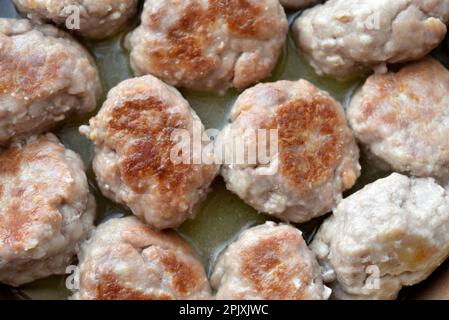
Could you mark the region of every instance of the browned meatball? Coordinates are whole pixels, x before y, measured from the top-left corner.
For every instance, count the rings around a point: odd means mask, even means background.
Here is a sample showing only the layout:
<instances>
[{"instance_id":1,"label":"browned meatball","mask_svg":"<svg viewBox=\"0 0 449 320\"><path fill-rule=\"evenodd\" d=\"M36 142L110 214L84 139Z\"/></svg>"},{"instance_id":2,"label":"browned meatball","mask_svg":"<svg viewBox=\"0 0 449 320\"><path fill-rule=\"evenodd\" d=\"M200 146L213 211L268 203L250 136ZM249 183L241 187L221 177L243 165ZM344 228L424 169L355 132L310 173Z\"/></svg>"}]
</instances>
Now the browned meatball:
<instances>
[{"instance_id":1,"label":"browned meatball","mask_svg":"<svg viewBox=\"0 0 449 320\"><path fill-rule=\"evenodd\" d=\"M83 300L136 300L211 299L210 287L204 269L196 255L189 245L173 232L157 232L140 222L134 216L121 219L113 219L98 227L92 238L83 244L79 259L79 267L80 291L73 297Z\"/></svg>"},{"instance_id":2,"label":"browned meatball","mask_svg":"<svg viewBox=\"0 0 449 320\"><path fill-rule=\"evenodd\" d=\"M191 136L195 126L200 130L204 130L200 120L188 103L175 88L167 85L151 75L139 78L127 80L111 90L99 114L90 121L90 127L82 127L81 132L96 143L96 153L93 165L100 188L106 196L129 207L133 213L154 227L161 229L180 226L186 219L193 217L195 206L204 199L214 178L218 172L218 168L215 164L194 164L193 161L177 163L172 157L172 151L176 149L177 142L172 139L172 135L175 130L184 130ZM212 153L208 157L213 162Z\"/></svg>"},{"instance_id":3,"label":"browned meatball","mask_svg":"<svg viewBox=\"0 0 449 320\"><path fill-rule=\"evenodd\" d=\"M5 145L15 138L46 131L73 115L80 115L93 111L101 94L101 85L97 69L94 62L89 53L67 34L49 25L32 25L28 20L0 19L0 145Z\"/></svg>"},{"instance_id":4,"label":"browned meatball","mask_svg":"<svg viewBox=\"0 0 449 320\"><path fill-rule=\"evenodd\" d=\"M330 95L304 80L294 82L288 81L260 84L243 92L235 103L231 113L231 122L220 134L217 144L220 148L233 151L232 144L238 142L248 149L265 142L253 133L260 129L268 130L277 130L277 152L267 155L268 163L264 163L259 159L254 163L225 162L222 168L222 174L229 189L237 194L245 201L261 212L268 213L283 220L294 222L304 222L329 212L342 196L342 192L352 187L360 174L359 152L352 133L347 124L343 108Z\"/></svg>"},{"instance_id":5,"label":"browned meatball","mask_svg":"<svg viewBox=\"0 0 449 320\"><path fill-rule=\"evenodd\" d=\"M446 24L449 20L449 0L329 0L322 5L318 5L303 12L294 24L293 29L298 46L306 54L317 73L329 75L341 79L355 77L360 73L365 73L373 70L385 73L387 64L417 60L422 58L439 45L443 40L447 32Z\"/></svg>"},{"instance_id":6,"label":"browned meatball","mask_svg":"<svg viewBox=\"0 0 449 320\"><path fill-rule=\"evenodd\" d=\"M65 274L66 267L71 264L77 247L81 241L85 239L93 228L93 221L95 213L95 201L89 190L83 163L78 155L62 146L54 135L48 134L44 136L32 137L23 142L17 143L0 154L0 282L16 286L55 274Z\"/></svg>"},{"instance_id":7,"label":"browned meatball","mask_svg":"<svg viewBox=\"0 0 449 320\"><path fill-rule=\"evenodd\" d=\"M398 72L391 72L387 74L371 76L353 98L348 111L348 118L357 138L370 152L375 160L381 159L381 164L386 164L394 170L422 177L431 176L439 179L445 182L449 181L449 76L449 71L437 61L431 58L427 58L421 61L407 65Z\"/></svg>"},{"instance_id":8,"label":"browned meatball","mask_svg":"<svg viewBox=\"0 0 449 320\"><path fill-rule=\"evenodd\" d=\"M410 178L396 173L386 178L378 180L342 201L334 211L334 215L324 222L314 239L311 245L322 267L324 281L331 285L336 299L395 299L403 286L411 286L424 280L445 260L449 257L449 192L430 178Z\"/></svg>"},{"instance_id":9,"label":"browned meatball","mask_svg":"<svg viewBox=\"0 0 449 320\"><path fill-rule=\"evenodd\" d=\"M217 293L217 299L244 300L262 299L267 300L316 300L327 299L330 294L330 289L324 286L321 277L320 267L314 255L307 246L300 231L291 226L285 225L276 225L273 221L263 225L252 228L244 232L221 256L212 275L212 284Z\"/></svg>"},{"instance_id":10,"label":"browned meatball","mask_svg":"<svg viewBox=\"0 0 449 320\"><path fill-rule=\"evenodd\" d=\"M270 75L276 64L285 42L288 29L287 18L278 0L186 0L182 1L168 0L150 0L145 2L141 25L127 38L127 46L131 52L131 65L136 75L153 74L171 85L201 90L213 90L222 92L232 87L242 89Z\"/></svg>"},{"instance_id":11,"label":"browned meatball","mask_svg":"<svg viewBox=\"0 0 449 320\"><path fill-rule=\"evenodd\" d=\"M67 27L67 22L72 23L72 15L79 12L79 28L73 30L78 34L84 37L94 39L101 39L112 35L121 29L137 12L138 0L13 0L19 12L26 14L28 18L38 22L52 22L62 27ZM74 11L75 8L79 11Z\"/></svg>"}]
</instances>

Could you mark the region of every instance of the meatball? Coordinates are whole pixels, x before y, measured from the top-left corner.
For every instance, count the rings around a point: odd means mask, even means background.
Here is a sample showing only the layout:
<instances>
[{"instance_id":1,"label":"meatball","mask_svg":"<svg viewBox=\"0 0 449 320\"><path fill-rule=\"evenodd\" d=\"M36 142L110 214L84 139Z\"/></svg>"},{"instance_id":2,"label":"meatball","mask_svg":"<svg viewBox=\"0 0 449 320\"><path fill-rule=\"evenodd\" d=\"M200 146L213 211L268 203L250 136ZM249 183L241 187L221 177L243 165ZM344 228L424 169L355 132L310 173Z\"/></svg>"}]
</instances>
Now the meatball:
<instances>
[{"instance_id":1,"label":"meatball","mask_svg":"<svg viewBox=\"0 0 449 320\"><path fill-rule=\"evenodd\" d=\"M27 20L4 19L0 18L0 145L6 145L14 138L45 132L72 115L80 115L93 111L101 94L101 86L98 73L93 61L88 52L84 49L65 33L49 25L33 25Z\"/></svg>"},{"instance_id":2,"label":"meatball","mask_svg":"<svg viewBox=\"0 0 449 320\"><path fill-rule=\"evenodd\" d=\"M375 75L369 78L365 84L352 99L348 113L349 121L358 139L380 163L385 164L395 170L422 177L431 176L445 181L449 181L449 114L448 110L449 104L449 71L437 61L431 58L426 59L406 66L398 72L391 72L385 75Z\"/></svg>"},{"instance_id":3,"label":"meatball","mask_svg":"<svg viewBox=\"0 0 449 320\"><path fill-rule=\"evenodd\" d=\"M19 12L23 13L30 19L39 22L52 22L63 27L69 27L79 35L91 39L103 39L116 33L136 14L139 0L54 0L12 0ZM75 22L74 17L79 18L79 26Z\"/></svg>"},{"instance_id":4,"label":"meatball","mask_svg":"<svg viewBox=\"0 0 449 320\"><path fill-rule=\"evenodd\" d=\"M342 197L342 192L352 187L360 174L359 151L351 131L346 122L344 111L340 104L327 94L305 80L300 80L295 82L285 81L258 85L245 91L237 100L231 112L231 122L218 137L216 149L224 151L222 173L228 189L234 192L260 212L268 213L280 219L298 223L307 221L329 212ZM257 145L257 160L247 156L245 161L235 161L240 157L236 150L243 149L247 154L254 153ZM265 139L268 135L272 136L272 129L276 134L276 139ZM266 148L272 150L261 156L260 150ZM234 143L241 144L240 148L233 148ZM260 130L268 133L260 135ZM276 149L271 148L273 144L277 145Z\"/></svg>"},{"instance_id":5,"label":"meatball","mask_svg":"<svg viewBox=\"0 0 449 320\"><path fill-rule=\"evenodd\" d=\"M318 74L326 74L341 79L349 78L361 73L373 70L384 73L387 64L416 60L422 58L438 45L445 37L447 29L445 24L449 19L449 0L434 0L430 1L414 0L330 0L325 3L305 11L295 23L293 28L298 45L303 52L307 55Z\"/></svg>"},{"instance_id":6,"label":"meatball","mask_svg":"<svg viewBox=\"0 0 449 320\"><path fill-rule=\"evenodd\" d=\"M285 7L289 9L300 9L305 8L311 6L320 2L322 2L322 0L280 0L281 4Z\"/></svg>"},{"instance_id":7,"label":"meatball","mask_svg":"<svg viewBox=\"0 0 449 320\"><path fill-rule=\"evenodd\" d=\"M242 89L270 75L276 64L285 42L288 29L287 18L278 0L188 0L182 1L164 0L146 1L142 17L142 25L127 37L126 45L131 52L131 65L136 75L153 74L168 83L176 86L200 90L210 90L223 92L232 87Z\"/></svg>"},{"instance_id":8,"label":"meatball","mask_svg":"<svg viewBox=\"0 0 449 320\"><path fill-rule=\"evenodd\" d=\"M210 287L203 266L194 252L184 240L171 231L160 232L154 230L140 222L134 216L120 219L113 219L99 226L91 238L83 244L79 257L79 291L74 295L74 299L89 300L171 300L176 299L185 300L211 299Z\"/></svg>"},{"instance_id":9,"label":"meatball","mask_svg":"<svg viewBox=\"0 0 449 320\"><path fill-rule=\"evenodd\" d=\"M311 246L324 270L323 277L333 287L335 299L395 299L402 286L414 285L427 278L449 255L449 193L431 178L410 178L396 173L384 179L378 180L341 202L334 211L334 215L325 222L318 232Z\"/></svg>"},{"instance_id":10,"label":"meatball","mask_svg":"<svg viewBox=\"0 0 449 320\"><path fill-rule=\"evenodd\" d=\"M81 132L96 143L96 152L93 167L96 174L99 186L105 196L115 201L126 205L138 216L154 227L160 229L176 227L189 218L193 218L195 206L206 197L212 182L218 173L218 166L214 164L212 150L207 152L209 144L205 140L199 141L204 147L203 157L199 159L187 156L196 142L191 143L196 131L200 139L204 129L200 120L188 103L176 89L149 75L144 77L126 80L110 91L107 99L98 115L90 120L90 127L82 127ZM188 134L178 144L176 132ZM177 159L178 151L183 151L182 159ZM178 150L180 143L184 148Z\"/></svg>"},{"instance_id":11,"label":"meatball","mask_svg":"<svg viewBox=\"0 0 449 320\"><path fill-rule=\"evenodd\" d=\"M17 286L55 274L65 274L66 268L72 261L77 247L88 235L93 228L93 221L95 213L95 201L89 191L83 163L78 155L62 146L53 134L30 137L25 141L17 142L9 148L0 153L0 282Z\"/></svg>"},{"instance_id":12,"label":"meatball","mask_svg":"<svg viewBox=\"0 0 449 320\"><path fill-rule=\"evenodd\" d=\"M221 256L216 266L211 279L212 286L217 290L217 299L236 300L316 300L327 299L331 293L329 288L324 286L321 278L320 267L314 255L307 246L300 231L289 225L277 225L271 221L263 225L246 230Z\"/></svg>"}]
</instances>

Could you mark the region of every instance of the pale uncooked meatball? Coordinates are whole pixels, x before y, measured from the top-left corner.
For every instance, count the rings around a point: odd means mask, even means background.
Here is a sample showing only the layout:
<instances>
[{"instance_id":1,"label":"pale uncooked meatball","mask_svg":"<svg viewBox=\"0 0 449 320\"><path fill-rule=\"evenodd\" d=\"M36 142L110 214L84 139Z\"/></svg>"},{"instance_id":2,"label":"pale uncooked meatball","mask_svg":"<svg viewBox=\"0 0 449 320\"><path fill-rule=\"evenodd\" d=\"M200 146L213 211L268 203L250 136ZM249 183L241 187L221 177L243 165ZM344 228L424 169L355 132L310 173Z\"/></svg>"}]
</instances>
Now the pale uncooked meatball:
<instances>
[{"instance_id":1,"label":"pale uncooked meatball","mask_svg":"<svg viewBox=\"0 0 449 320\"><path fill-rule=\"evenodd\" d=\"M168 83L180 87L202 90L211 90L223 92L232 87L241 89L269 76L276 64L283 48L288 30L287 18L278 0L187 0L183 1L167 0L146 1L142 17L142 23L127 39L127 46L131 52L131 65L136 75L153 74Z\"/></svg>"},{"instance_id":2,"label":"pale uncooked meatball","mask_svg":"<svg viewBox=\"0 0 449 320\"><path fill-rule=\"evenodd\" d=\"M85 242L79 255L79 291L74 295L74 299L87 300L184 300L211 299L210 286L203 267L196 255L186 242L172 231L160 232L154 230L140 222L134 216L120 219L112 219L97 228L92 238Z\"/></svg>"},{"instance_id":3,"label":"pale uncooked meatball","mask_svg":"<svg viewBox=\"0 0 449 320\"><path fill-rule=\"evenodd\" d=\"M395 299L402 286L410 286L418 283L427 278L449 255L449 193L430 178L410 178L396 173L388 177L377 181L342 201L334 211L334 215L325 222L318 232L311 246L322 266L324 280L331 285L336 299Z\"/></svg>"},{"instance_id":4,"label":"pale uncooked meatball","mask_svg":"<svg viewBox=\"0 0 449 320\"><path fill-rule=\"evenodd\" d=\"M54 135L49 134L42 136L29 138L25 141L17 143L0 153L0 282L17 286L55 274L65 274L67 266L71 264L76 253L76 249L93 228L93 221L95 214L95 201L89 190L83 163L78 155L62 146Z\"/></svg>"},{"instance_id":5,"label":"pale uncooked meatball","mask_svg":"<svg viewBox=\"0 0 449 320\"><path fill-rule=\"evenodd\" d=\"M378 159L387 164L394 170L409 173L416 176L430 176L449 182L449 71L437 61L431 58L427 58L421 61L411 64L396 72L391 72L385 75L379 75L371 76L359 91L352 99L348 113L349 121L359 141Z\"/></svg>"},{"instance_id":6,"label":"pale uncooked meatball","mask_svg":"<svg viewBox=\"0 0 449 320\"><path fill-rule=\"evenodd\" d=\"M329 298L331 290L323 285L320 268L314 255L307 246L300 231L289 225L277 225L271 221L263 225L252 228L244 232L219 258L211 279L212 286L217 292L216 299L237 300L320 300Z\"/></svg>"},{"instance_id":7,"label":"pale uncooked meatball","mask_svg":"<svg viewBox=\"0 0 449 320\"><path fill-rule=\"evenodd\" d=\"M222 174L229 190L234 192L260 212L267 213L286 221L297 222L305 222L329 212L342 197L342 192L352 187L360 174L359 151L351 131L347 125L343 108L330 95L304 80L294 82L286 81L258 85L245 91L237 100L231 112L231 122L222 132L217 140L217 150L222 150L222 155L217 153L217 157L223 158ZM239 154L239 150L244 149L246 153L255 153L254 147L259 145L256 157L243 159ZM258 133L259 129L265 130L267 136L274 137L268 130L274 130L277 141ZM261 158L259 151L264 148L269 149ZM232 148L237 143L241 148ZM273 150L272 145L278 146Z\"/></svg>"},{"instance_id":8,"label":"pale uncooked meatball","mask_svg":"<svg viewBox=\"0 0 449 320\"><path fill-rule=\"evenodd\" d=\"M110 36L114 34L124 27L129 20L136 14L138 5L138 0L13 0L19 12L25 14L28 18L37 22L52 22L59 26L68 28L80 35L87 38L94 39L102 39ZM77 19L79 14L79 26Z\"/></svg>"},{"instance_id":9,"label":"pale uncooked meatball","mask_svg":"<svg viewBox=\"0 0 449 320\"><path fill-rule=\"evenodd\" d=\"M0 145L8 144L12 139L38 133L44 132L71 116L81 115L93 111L101 94L101 85L97 69L89 53L65 33L49 25L33 25L27 20L4 19L0 18Z\"/></svg>"},{"instance_id":10,"label":"pale uncooked meatball","mask_svg":"<svg viewBox=\"0 0 449 320\"><path fill-rule=\"evenodd\" d=\"M305 8L311 6L320 2L322 2L322 0L280 0L281 4L285 7L289 9L298 9Z\"/></svg>"},{"instance_id":11,"label":"pale uncooked meatball","mask_svg":"<svg viewBox=\"0 0 449 320\"><path fill-rule=\"evenodd\" d=\"M203 157L197 160L194 154L188 156L189 151L196 145L194 133L196 129L200 139L204 129L200 120L189 104L176 89L151 76L126 80L110 91L107 99L97 116L90 120L90 127L83 126L80 131L95 143L96 149L93 167L100 187L104 195L117 202L125 204L139 217L154 227L160 229L176 227L189 218L193 218L195 208L206 196L212 182L218 173L218 167L214 162L212 151L207 152L208 141L199 141L203 148ZM178 143L178 133L182 140Z\"/></svg>"},{"instance_id":12,"label":"pale uncooked meatball","mask_svg":"<svg viewBox=\"0 0 449 320\"><path fill-rule=\"evenodd\" d=\"M341 79L355 77L359 73L363 73L373 70L380 72L386 72L386 64L416 60L425 56L441 42L445 37L447 29L445 24L449 19L449 0L434 0L430 1L414 0L329 0L325 4L316 6L302 13L295 23L293 28L298 46L309 58L313 66L319 75L325 74Z\"/></svg>"}]
</instances>

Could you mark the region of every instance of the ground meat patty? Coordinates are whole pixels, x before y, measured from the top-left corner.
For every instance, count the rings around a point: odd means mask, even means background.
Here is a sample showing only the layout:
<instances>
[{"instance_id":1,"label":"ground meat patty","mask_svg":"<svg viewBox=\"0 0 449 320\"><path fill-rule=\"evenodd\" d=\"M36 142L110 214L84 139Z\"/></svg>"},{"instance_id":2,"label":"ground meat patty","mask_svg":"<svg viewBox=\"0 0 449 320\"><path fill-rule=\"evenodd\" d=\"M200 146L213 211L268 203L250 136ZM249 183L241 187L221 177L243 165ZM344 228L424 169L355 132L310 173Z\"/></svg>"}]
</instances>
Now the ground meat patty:
<instances>
[{"instance_id":1,"label":"ground meat patty","mask_svg":"<svg viewBox=\"0 0 449 320\"><path fill-rule=\"evenodd\" d=\"M281 4L285 7L289 9L296 9L305 8L318 3L323 1L321 0L280 0Z\"/></svg>"},{"instance_id":2,"label":"ground meat patty","mask_svg":"<svg viewBox=\"0 0 449 320\"><path fill-rule=\"evenodd\" d=\"M333 287L335 299L395 299L402 286L409 286L418 283L428 277L449 255L449 193L430 178L411 178L395 173L387 178L379 180L341 202L332 215L319 230L311 246L324 270L323 278Z\"/></svg>"},{"instance_id":3,"label":"ground meat patty","mask_svg":"<svg viewBox=\"0 0 449 320\"><path fill-rule=\"evenodd\" d=\"M437 61L431 58L427 58L421 61L411 64L396 72L370 77L360 90L352 99L348 113L349 120L357 138L377 158L388 164L396 171L406 172L416 176L430 176L438 178L444 181L449 181L449 95L449 71Z\"/></svg>"},{"instance_id":4,"label":"ground meat patty","mask_svg":"<svg viewBox=\"0 0 449 320\"><path fill-rule=\"evenodd\" d=\"M168 86L151 75L124 81L109 92L108 98L97 116L90 120L90 127L82 127L80 131L96 143L96 153L93 165L99 185L105 196L126 205L138 216L154 227L161 229L177 227L187 219L193 217L195 206L204 199L214 178L218 172L218 167L213 162L212 154L204 152L205 157L199 162L191 157L179 163L172 156L178 153L177 142L174 136L175 131L186 132L188 138L193 139L193 133L196 128L201 138L204 129L200 120L188 103L175 88ZM181 142L192 151L193 141ZM203 140L203 147L207 147L208 143Z\"/></svg>"},{"instance_id":5,"label":"ground meat patty","mask_svg":"<svg viewBox=\"0 0 449 320\"><path fill-rule=\"evenodd\" d=\"M160 232L154 230L140 222L134 216L120 219L113 219L98 227L92 238L83 245L79 258L79 268L80 290L73 298L84 300L135 300L210 299L211 295L208 281L203 266L190 246L172 231Z\"/></svg>"},{"instance_id":6,"label":"ground meat patty","mask_svg":"<svg viewBox=\"0 0 449 320\"><path fill-rule=\"evenodd\" d=\"M88 52L84 49L65 33L49 25L34 26L27 20L4 19L0 18L0 146L9 143L11 139L31 134L44 132L72 115L80 115L94 110L98 99L101 93L101 86L98 73L93 61Z\"/></svg>"},{"instance_id":7,"label":"ground meat patty","mask_svg":"<svg viewBox=\"0 0 449 320\"><path fill-rule=\"evenodd\" d=\"M142 24L127 38L127 46L131 52L131 65L136 75L153 74L166 82L176 86L202 90L216 90L222 92L231 87L242 89L268 76L275 66L284 44L288 30L288 22L283 9L277 0L187 0L183 1L167 0L146 1L142 17Z\"/></svg>"},{"instance_id":8,"label":"ground meat patty","mask_svg":"<svg viewBox=\"0 0 449 320\"><path fill-rule=\"evenodd\" d=\"M30 19L39 22L52 22L62 27L71 27L77 34L87 38L96 39L100 39L105 38L114 34L118 31L136 14L138 5L138 0L13 0L19 12L23 13ZM79 26L75 25L73 19L79 13Z\"/></svg>"},{"instance_id":9,"label":"ground meat patty","mask_svg":"<svg viewBox=\"0 0 449 320\"><path fill-rule=\"evenodd\" d=\"M298 46L310 59L311 63L318 73L330 75L341 79L353 77L360 73L373 69L380 72L385 71L386 63L395 63L420 59L436 47L445 37L447 28L445 24L449 19L449 0L433 0L429 1L415 0L329 0L325 4L316 6L306 11L298 18L293 27Z\"/></svg>"},{"instance_id":10,"label":"ground meat patty","mask_svg":"<svg viewBox=\"0 0 449 320\"><path fill-rule=\"evenodd\" d=\"M268 213L283 220L294 222L304 222L329 212L341 198L343 191L352 187L360 174L359 155L358 149L351 131L347 125L343 107L325 92L320 90L304 79L295 82L285 81L258 85L245 91L237 100L231 112L231 122L222 132L217 141L217 149L227 153L222 158L229 157L228 152L234 154L232 161L223 160L222 174L227 184L228 189L236 193L246 202L261 212ZM233 146L236 142L242 149L251 151L254 147L270 149L269 145L277 142L278 148L261 158L258 150L257 161L250 162L247 156L244 163L235 161L239 156ZM266 130L276 130L278 140L274 142L255 132L260 129L265 130L267 136L272 135Z\"/></svg>"},{"instance_id":11,"label":"ground meat patty","mask_svg":"<svg viewBox=\"0 0 449 320\"><path fill-rule=\"evenodd\" d=\"M95 202L89 191L83 163L78 155L62 146L53 134L30 138L25 142L17 143L0 153L0 282L16 286L55 274L65 274L66 267L71 264L78 244L85 239L93 227L93 221L95 213Z\"/></svg>"},{"instance_id":12,"label":"ground meat patty","mask_svg":"<svg viewBox=\"0 0 449 320\"><path fill-rule=\"evenodd\" d=\"M313 253L309 249L302 236L301 232L295 228L287 225L277 225L271 221L263 225L246 230L221 256L215 268L211 281L213 286L217 291L217 298L229 300L316 300L327 299L331 291L323 285L320 273L320 268Z\"/></svg>"}]
</instances>

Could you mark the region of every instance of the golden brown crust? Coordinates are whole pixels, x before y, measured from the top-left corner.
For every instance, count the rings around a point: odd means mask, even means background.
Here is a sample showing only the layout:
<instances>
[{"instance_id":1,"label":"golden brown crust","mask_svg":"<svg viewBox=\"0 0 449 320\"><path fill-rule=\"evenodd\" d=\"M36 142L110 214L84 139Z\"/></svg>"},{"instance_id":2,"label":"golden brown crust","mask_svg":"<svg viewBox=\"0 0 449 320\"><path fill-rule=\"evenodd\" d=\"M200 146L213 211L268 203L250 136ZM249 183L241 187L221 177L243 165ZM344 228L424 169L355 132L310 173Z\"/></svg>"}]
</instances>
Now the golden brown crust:
<instances>
[{"instance_id":1,"label":"golden brown crust","mask_svg":"<svg viewBox=\"0 0 449 320\"><path fill-rule=\"evenodd\" d=\"M169 29L167 38L169 45L164 48L149 51L150 58L155 61L155 65L159 68L173 72L180 67L188 71L192 80L198 79L209 72L214 67L214 61L206 56L203 50L204 46L211 41L210 36L207 31L208 27L212 22L207 10L197 3L192 3L183 14L179 20L173 27Z\"/></svg>"},{"instance_id":2,"label":"golden brown crust","mask_svg":"<svg viewBox=\"0 0 449 320\"><path fill-rule=\"evenodd\" d=\"M26 155L20 152L20 148L16 147L12 148L10 148L6 150L0 154L0 175L8 175L12 176L16 174L20 168L20 166ZM31 157L30 161L33 158Z\"/></svg>"},{"instance_id":3,"label":"golden brown crust","mask_svg":"<svg viewBox=\"0 0 449 320\"><path fill-rule=\"evenodd\" d=\"M180 68L186 71L190 80L204 79L204 75L213 71L220 62L213 59L206 53L207 46L214 40L211 31L217 28L221 17L223 17L231 34L242 37L249 37L262 40L270 38L274 29L271 23L263 18L263 10L262 5L252 3L246 0L210 0L207 8L196 1L191 1L177 22L168 30L167 35L168 44L156 50L152 47L148 54L153 63L155 68L164 70L174 75ZM161 18L160 13L151 15L148 22L151 27L156 27Z\"/></svg>"},{"instance_id":4,"label":"golden brown crust","mask_svg":"<svg viewBox=\"0 0 449 320\"><path fill-rule=\"evenodd\" d=\"M58 78L58 73L65 61L69 56L68 52L64 50L56 50L41 56L37 54L34 58L26 55L17 54L17 51L13 48L11 38L0 34L0 94L10 94L19 99L33 100L38 98L42 98L51 93L51 86L48 84L53 82L55 78Z\"/></svg>"},{"instance_id":5,"label":"golden brown crust","mask_svg":"<svg viewBox=\"0 0 449 320\"><path fill-rule=\"evenodd\" d=\"M267 25L266 20L262 18L263 14L263 9L261 5L255 4L247 0L210 0L210 11L212 15L217 16L221 15L224 16L231 34L232 34L244 37L253 37L259 39L264 39L267 33L271 32L269 27Z\"/></svg>"},{"instance_id":6,"label":"golden brown crust","mask_svg":"<svg viewBox=\"0 0 449 320\"><path fill-rule=\"evenodd\" d=\"M23 164L31 163L41 161L45 161L49 158L55 158L46 152L42 152L42 148L43 149L49 148L55 151L55 153L59 153L64 152L63 146L54 144L39 138L37 141L24 147L20 146L14 146L6 150L0 154L0 176L14 176L18 173L20 169Z\"/></svg>"},{"instance_id":7,"label":"golden brown crust","mask_svg":"<svg viewBox=\"0 0 449 320\"><path fill-rule=\"evenodd\" d=\"M62 146L40 138L30 145L13 147L0 154L0 179L3 183L2 192L0 199L0 244L7 245L16 250L23 250L30 239L29 228L35 224L44 224L56 229L62 218L57 205L63 201L63 195L68 186L65 181L71 181L68 177L58 176L59 186L59 192L49 196L48 192L49 188L57 188L54 180L34 183L32 174L38 174L41 167L51 167L56 171L69 173L58 157L64 150ZM28 168L37 168L35 172L22 173Z\"/></svg>"},{"instance_id":8,"label":"golden brown crust","mask_svg":"<svg viewBox=\"0 0 449 320\"><path fill-rule=\"evenodd\" d=\"M112 111L111 118L109 122L109 134L120 136L121 141L133 141L124 147L122 160L120 162L120 169L125 183L135 192L146 192L151 178L157 182L162 194L169 191L174 192L180 191L186 186L181 183L188 177L192 175L192 166L185 164L175 164L170 158L170 153L175 144L171 139L172 131L178 129L185 129L184 119L179 114L166 112L167 106L156 97L150 96L143 100L127 101Z\"/></svg>"},{"instance_id":9,"label":"golden brown crust","mask_svg":"<svg viewBox=\"0 0 449 320\"><path fill-rule=\"evenodd\" d=\"M345 120L335 103L330 97L321 96L312 98L312 100L298 99L292 100L279 107L277 111L277 125L279 132L280 164L280 171L302 192L313 187L318 186L331 176L340 162L344 149L341 145L347 142L347 133Z\"/></svg>"},{"instance_id":10,"label":"golden brown crust","mask_svg":"<svg viewBox=\"0 0 449 320\"><path fill-rule=\"evenodd\" d=\"M203 272L188 263L178 258L175 251L168 249L160 249L155 259L154 263L160 263L166 275L163 277L171 277L171 283L170 290L176 292L176 296L168 293L155 290L152 293L139 291L123 285L123 280L117 274L112 271L107 271L99 270L98 279L95 286L93 299L98 300L170 300L187 298L191 293L201 289L204 283L197 280L205 278ZM190 249L185 253L190 254Z\"/></svg>"},{"instance_id":11,"label":"golden brown crust","mask_svg":"<svg viewBox=\"0 0 449 320\"><path fill-rule=\"evenodd\" d=\"M142 223L133 217L114 219L99 227L90 242L86 243L81 256L80 271L82 298L102 300L160 300L191 299L197 296L209 297L209 289L205 272L194 251L182 238L172 231L157 231Z\"/></svg>"},{"instance_id":12,"label":"golden brown crust","mask_svg":"<svg viewBox=\"0 0 449 320\"><path fill-rule=\"evenodd\" d=\"M285 257L283 254L286 242L298 242L298 236L291 233L284 233L282 234L272 234L259 241L253 245L246 248L242 253L242 275L249 281L250 281L262 299L274 299L272 298L282 299L303 300L305 297L305 291L306 286L301 286L295 287L290 279L299 277L304 285L309 280L303 271L306 269L305 265L299 264L289 264L284 261Z\"/></svg>"},{"instance_id":13,"label":"golden brown crust","mask_svg":"<svg viewBox=\"0 0 449 320\"><path fill-rule=\"evenodd\" d=\"M174 251L168 250L161 253L160 260L165 269L167 273L172 275L173 279L173 287L176 292L180 294L181 297L187 297L189 293L195 291L199 286L198 279L202 279L202 274L201 274L186 262L179 259Z\"/></svg>"},{"instance_id":14,"label":"golden brown crust","mask_svg":"<svg viewBox=\"0 0 449 320\"><path fill-rule=\"evenodd\" d=\"M163 293L158 294L156 293L146 293L122 286L119 281L113 273L103 273L99 275L99 280L96 285L95 290L95 295L94 300L173 300L174 298L170 295Z\"/></svg>"},{"instance_id":15,"label":"golden brown crust","mask_svg":"<svg viewBox=\"0 0 449 320\"><path fill-rule=\"evenodd\" d=\"M447 70L438 62L432 59L425 59L420 62L410 65L396 73L391 73L384 75L375 75L369 78L364 86L369 89L370 94L364 97L363 103L360 107L362 111L358 114L357 121L363 122L374 119L380 123L384 123L399 126L401 121L405 121L405 118L410 119L407 121L422 120L423 112L414 106L425 106L428 102L429 97L426 95L421 95L417 93L416 88L410 87L413 83L413 79L418 79L423 83L435 83L435 75L447 74ZM381 116L377 118L376 111L380 106L391 105L390 111L383 107ZM399 96L401 94L406 95L408 103L411 107L404 106ZM433 114L429 111L428 115Z\"/></svg>"}]
</instances>

